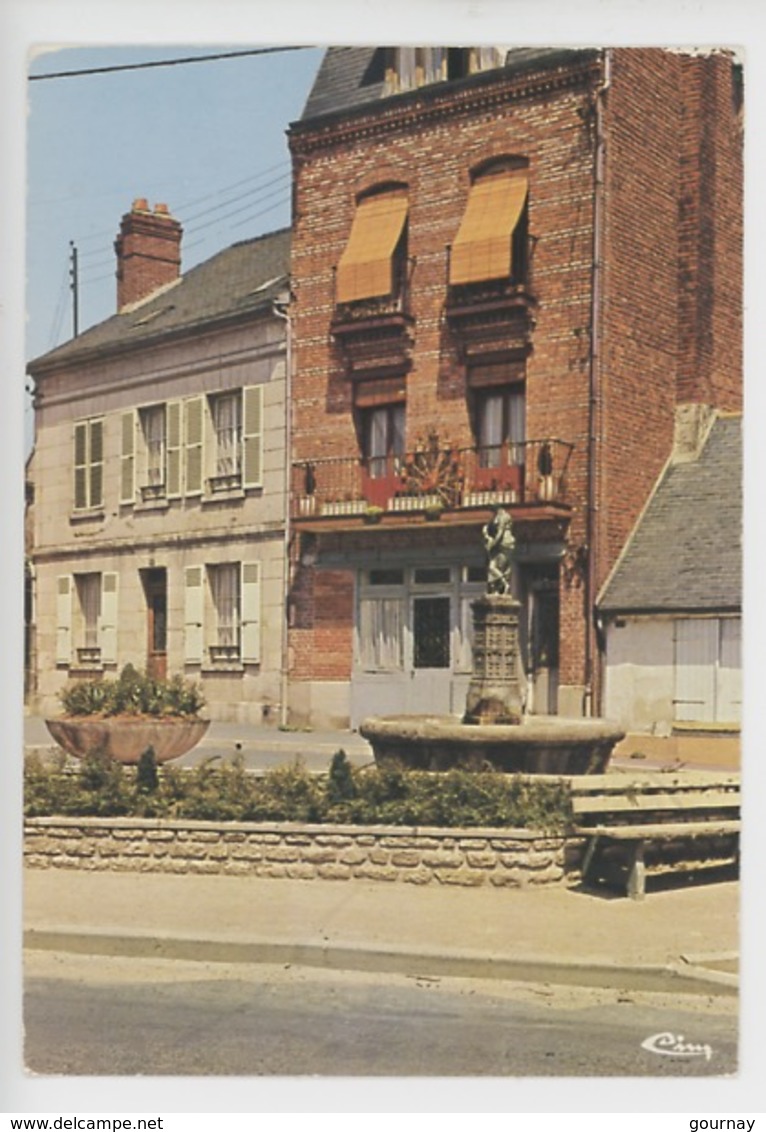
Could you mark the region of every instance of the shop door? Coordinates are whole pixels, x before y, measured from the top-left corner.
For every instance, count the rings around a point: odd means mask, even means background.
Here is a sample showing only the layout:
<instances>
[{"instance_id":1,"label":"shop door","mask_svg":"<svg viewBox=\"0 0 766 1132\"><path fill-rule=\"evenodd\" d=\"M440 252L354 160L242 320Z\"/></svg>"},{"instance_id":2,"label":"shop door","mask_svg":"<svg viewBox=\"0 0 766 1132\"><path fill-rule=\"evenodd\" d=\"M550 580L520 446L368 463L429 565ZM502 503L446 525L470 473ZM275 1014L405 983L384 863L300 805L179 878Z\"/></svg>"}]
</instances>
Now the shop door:
<instances>
[{"instance_id":1,"label":"shop door","mask_svg":"<svg viewBox=\"0 0 766 1132\"><path fill-rule=\"evenodd\" d=\"M420 595L412 597L411 636L411 678L409 684L406 710L408 714L448 714L450 710L452 670L451 643L452 633L452 603L449 596L435 595Z\"/></svg>"},{"instance_id":2,"label":"shop door","mask_svg":"<svg viewBox=\"0 0 766 1132\"><path fill-rule=\"evenodd\" d=\"M144 572L143 576L147 607L147 674L156 679L165 679L167 674L167 578L165 569L152 569Z\"/></svg>"}]
</instances>

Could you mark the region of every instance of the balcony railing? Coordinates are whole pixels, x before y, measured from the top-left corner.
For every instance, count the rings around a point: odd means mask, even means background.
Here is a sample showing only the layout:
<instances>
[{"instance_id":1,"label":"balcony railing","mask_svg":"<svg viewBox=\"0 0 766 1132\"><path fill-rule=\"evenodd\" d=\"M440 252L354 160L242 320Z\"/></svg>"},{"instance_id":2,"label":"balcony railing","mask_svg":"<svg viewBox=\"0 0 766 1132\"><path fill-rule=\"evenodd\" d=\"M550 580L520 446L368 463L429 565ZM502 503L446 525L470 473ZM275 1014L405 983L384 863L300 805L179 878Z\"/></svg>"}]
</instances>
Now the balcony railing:
<instances>
[{"instance_id":1,"label":"balcony railing","mask_svg":"<svg viewBox=\"0 0 766 1132\"><path fill-rule=\"evenodd\" d=\"M292 469L292 513L293 519L348 516L418 511L438 508L451 511L502 505L566 504L568 466L573 444L551 438L479 448L448 448L424 445L407 454L372 458L356 457L332 458L296 463Z\"/></svg>"}]
</instances>

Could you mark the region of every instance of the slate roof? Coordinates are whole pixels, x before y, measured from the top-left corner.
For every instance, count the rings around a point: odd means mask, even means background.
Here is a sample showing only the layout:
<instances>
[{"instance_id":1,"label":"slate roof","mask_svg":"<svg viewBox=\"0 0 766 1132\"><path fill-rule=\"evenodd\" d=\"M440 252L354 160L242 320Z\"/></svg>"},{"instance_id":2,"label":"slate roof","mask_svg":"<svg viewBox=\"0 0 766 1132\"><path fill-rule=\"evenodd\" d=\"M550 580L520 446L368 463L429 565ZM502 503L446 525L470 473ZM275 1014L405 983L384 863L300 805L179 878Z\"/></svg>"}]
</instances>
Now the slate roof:
<instances>
[{"instance_id":1,"label":"slate roof","mask_svg":"<svg viewBox=\"0 0 766 1132\"><path fill-rule=\"evenodd\" d=\"M235 244L188 271L173 285L129 311L118 313L30 363L28 369L33 373L51 366L76 360L85 355L141 346L170 334L198 329L220 320L253 314L270 304L285 287L289 269L290 247L290 231L286 229Z\"/></svg>"},{"instance_id":2,"label":"slate roof","mask_svg":"<svg viewBox=\"0 0 766 1132\"><path fill-rule=\"evenodd\" d=\"M732 610L742 608L742 434L740 417L722 417L715 420L701 454L696 461L671 465L665 472L645 512L633 532L625 552L600 601L599 608L604 612L666 612Z\"/></svg>"},{"instance_id":3,"label":"slate roof","mask_svg":"<svg viewBox=\"0 0 766 1132\"><path fill-rule=\"evenodd\" d=\"M320 117L364 107L386 97L381 67L377 66L376 52L384 49L373 47L330 47L326 51L304 108L301 123ZM508 51L506 57L506 68L515 72L558 65L582 58L592 57L595 53L593 49L514 48ZM444 87L444 83L434 83L417 89L388 97L404 98ZM480 72L457 81L464 82L485 81L489 72ZM380 77L375 81L370 81L377 72Z\"/></svg>"}]
</instances>

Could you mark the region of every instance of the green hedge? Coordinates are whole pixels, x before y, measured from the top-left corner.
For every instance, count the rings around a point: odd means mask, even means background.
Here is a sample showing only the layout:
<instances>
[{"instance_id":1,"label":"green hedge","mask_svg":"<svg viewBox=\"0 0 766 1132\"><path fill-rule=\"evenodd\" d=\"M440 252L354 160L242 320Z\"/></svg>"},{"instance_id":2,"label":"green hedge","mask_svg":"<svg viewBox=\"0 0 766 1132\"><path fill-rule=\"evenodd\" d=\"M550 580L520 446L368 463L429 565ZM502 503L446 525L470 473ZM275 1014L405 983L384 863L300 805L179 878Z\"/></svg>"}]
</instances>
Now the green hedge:
<instances>
[{"instance_id":1,"label":"green hedge","mask_svg":"<svg viewBox=\"0 0 766 1132\"><path fill-rule=\"evenodd\" d=\"M568 816L568 795L564 784L484 771L453 770L438 774L379 768L353 769L343 751L335 753L328 775L314 775L297 763L255 775L246 771L240 757L227 763L215 758L188 770L166 765L158 770L150 750L135 770L96 755L66 770L64 761L46 765L37 757L28 758L25 767L25 816L125 816L222 821L284 821L365 825L377 824L456 827L498 827L531 828L553 833L564 829Z\"/></svg>"}]
</instances>

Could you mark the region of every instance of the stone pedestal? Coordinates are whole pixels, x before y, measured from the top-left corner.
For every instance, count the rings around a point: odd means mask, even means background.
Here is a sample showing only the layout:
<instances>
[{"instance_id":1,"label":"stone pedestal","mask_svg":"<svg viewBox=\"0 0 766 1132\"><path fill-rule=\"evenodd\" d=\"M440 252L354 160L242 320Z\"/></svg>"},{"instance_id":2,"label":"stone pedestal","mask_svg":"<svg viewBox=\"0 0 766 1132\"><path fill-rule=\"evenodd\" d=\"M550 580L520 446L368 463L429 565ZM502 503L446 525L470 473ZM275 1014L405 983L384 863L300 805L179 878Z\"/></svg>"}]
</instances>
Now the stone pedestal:
<instances>
[{"instance_id":1,"label":"stone pedestal","mask_svg":"<svg viewBox=\"0 0 766 1132\"><path fill-rule=\"evenodd\" d=\"M474 622L473 673L468 690L463 720L464 724L520 724L522 715L522 695L519 677L519 659L518 626L520 603L508 594L485 594L472 603Z\"/></svg>"}]
</instances>

